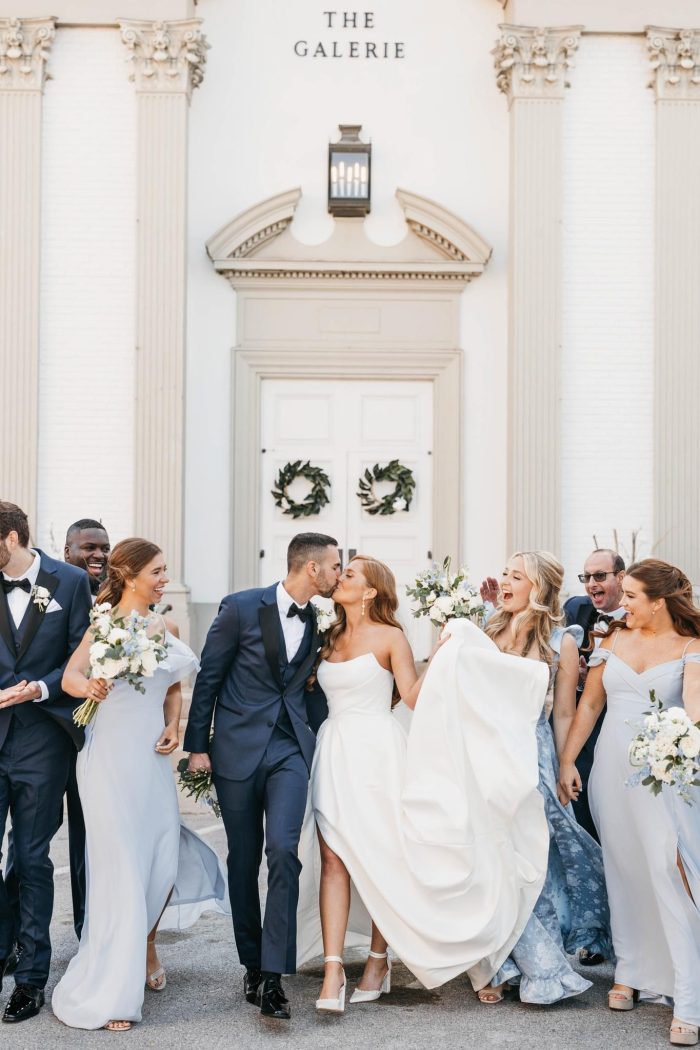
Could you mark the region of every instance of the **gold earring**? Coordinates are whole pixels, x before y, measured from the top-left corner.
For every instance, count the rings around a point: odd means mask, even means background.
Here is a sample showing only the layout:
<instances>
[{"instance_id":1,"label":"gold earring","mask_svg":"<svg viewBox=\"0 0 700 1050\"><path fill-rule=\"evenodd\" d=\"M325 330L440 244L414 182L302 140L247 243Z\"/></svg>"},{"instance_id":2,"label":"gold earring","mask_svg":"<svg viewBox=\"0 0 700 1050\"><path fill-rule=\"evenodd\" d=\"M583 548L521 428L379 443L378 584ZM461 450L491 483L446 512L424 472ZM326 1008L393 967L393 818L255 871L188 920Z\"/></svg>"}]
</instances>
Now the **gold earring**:
<instances>
[{"instance_id":1,"label":"gold earring","mask_svg":"<svg viewBox=\"0 0 700 1050\"><path fill-rule=\"evenodd\" d=\"M363 594L361 609L361 616L365 616L365 607L366 599L364 595Z\"/></svg>"}]
</instances>

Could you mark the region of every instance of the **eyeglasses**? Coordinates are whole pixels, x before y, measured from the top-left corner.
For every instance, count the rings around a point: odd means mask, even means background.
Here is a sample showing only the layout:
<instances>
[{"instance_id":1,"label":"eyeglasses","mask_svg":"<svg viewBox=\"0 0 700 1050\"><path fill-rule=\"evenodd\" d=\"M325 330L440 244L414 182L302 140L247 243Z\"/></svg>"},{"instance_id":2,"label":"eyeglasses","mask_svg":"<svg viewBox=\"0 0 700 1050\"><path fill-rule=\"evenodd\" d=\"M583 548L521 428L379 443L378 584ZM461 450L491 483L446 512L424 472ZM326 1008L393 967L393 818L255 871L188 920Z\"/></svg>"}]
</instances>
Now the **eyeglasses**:
<instances>
[{"instance_id":1,"label":"eyeglasses","mask_svg":"<svg viewBox=\"0 0 700 1050\"><path fill-rule=\"evenodd\" d=\"M614 569L606 572L601 571L599 572L578 574L578 578L581 583L587 584L591 578L596 582L603 583L608 575L618 575Z\"/></svg>"}]
</instances>

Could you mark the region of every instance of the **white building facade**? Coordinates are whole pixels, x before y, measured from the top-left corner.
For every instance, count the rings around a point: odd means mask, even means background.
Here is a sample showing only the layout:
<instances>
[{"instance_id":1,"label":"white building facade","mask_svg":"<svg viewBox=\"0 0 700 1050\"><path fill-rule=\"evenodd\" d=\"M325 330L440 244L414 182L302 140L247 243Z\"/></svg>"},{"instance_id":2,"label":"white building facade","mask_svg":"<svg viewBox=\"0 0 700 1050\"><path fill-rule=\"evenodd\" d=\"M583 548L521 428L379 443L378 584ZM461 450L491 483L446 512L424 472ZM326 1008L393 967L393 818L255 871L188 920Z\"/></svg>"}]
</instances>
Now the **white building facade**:
<instances>
[{"instance_id":1,"label":"white building facade","mask_svg":"<svg viewBox=\"0 0 700 1050\"><path fill-rule=\"evenodd\" d=\"M700 481L696 464L700 424L700 31L696 0L395 0L332 10L313 0L124 0L61 0L50 16L26 0L0 0L0 309L2 493L29 511L41 547L59 552L67 524L79 517L101 518L114 540L136 533L161 542L170 566L175 613L200 641L223 593L278 578L288 537L303 528L333 533L345 554L358 549L387 559L403 583L433 559L467 560L474 578L499 572L510 550L546 547L562 557L570 591L594 539L629 556L655 554L677 563L700 584ZM328 146L351 121L372 146L370 212L365 219L328 213ZM356 493L365 469L399 460L416 482L409 511L370 516ZM274 503L280 469L307 460L329 478L328 502L315 514L295 520ZM310 484L298 478L288 495L303 500Z\"/></svg>"}]
</instances>

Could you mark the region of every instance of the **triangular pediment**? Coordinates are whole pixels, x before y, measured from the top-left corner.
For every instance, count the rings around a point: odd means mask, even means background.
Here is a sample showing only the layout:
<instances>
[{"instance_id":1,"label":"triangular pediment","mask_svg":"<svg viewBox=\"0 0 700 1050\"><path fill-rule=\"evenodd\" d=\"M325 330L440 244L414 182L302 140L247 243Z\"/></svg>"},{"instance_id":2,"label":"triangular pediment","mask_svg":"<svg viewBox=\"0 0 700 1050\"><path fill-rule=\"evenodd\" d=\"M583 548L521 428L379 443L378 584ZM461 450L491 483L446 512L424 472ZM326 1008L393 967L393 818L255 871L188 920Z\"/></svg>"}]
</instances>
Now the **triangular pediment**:
<instances>
[{"instance_id":1,"label":"triangular pediment","mask_svg":"<svg viewBox=\"0 0 700 1050\"><path fill-rule=\"evenodd\" d=\"M252 280L309 279L428 280L450 281L463 285L482 273L491 255L491 248L474 230L455 215L434 202L400 189L395 193L406 220L406 235L395 245L380 245L368 238L364 219L337 219L330 237L324 243L312 245L302 243L294 236L292 221L301 196L297 188L264 201L233 219L207 242L207 251L216 268L235 285Z\"/></svg>"}]
</instances>

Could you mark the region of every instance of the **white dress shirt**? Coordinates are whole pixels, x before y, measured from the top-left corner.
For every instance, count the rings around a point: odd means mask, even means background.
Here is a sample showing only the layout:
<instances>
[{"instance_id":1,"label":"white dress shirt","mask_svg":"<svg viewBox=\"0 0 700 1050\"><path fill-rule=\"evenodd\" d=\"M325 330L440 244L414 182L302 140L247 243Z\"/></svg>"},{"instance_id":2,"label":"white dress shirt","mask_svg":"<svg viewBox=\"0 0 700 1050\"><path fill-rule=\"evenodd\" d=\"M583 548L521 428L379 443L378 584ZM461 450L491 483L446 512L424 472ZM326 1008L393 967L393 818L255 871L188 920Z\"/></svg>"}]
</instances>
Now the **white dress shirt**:
<instances>
[{"instance_id":1,"label":"white dress shirt","mask_svg":"<svg viewBox=\"0 0 700 1050\"><path fill-rule=\"evenodd\" d=\"M13 588L6 596L8 608L17 629L20 625L32 598L31 594L20 588ZM40 568L40 555L36 550L29 551L34 555L33 561L25 573L17 577L13 577L3 572L3 577L8 580L17 580L26 579L30 582L31 588L35 588ZM41 701L48 699L48 687L41 681L37 683L41 690Z\"/></svg>"},{"instance_id":2,"label":"white dress shirt","mask_svg":"<svg viewBox=\"0 0 700 1050\"><path fill-rule=\"evenodd\" d=\"M626 610L623 608L619 608L609 613L600 612L599 616L605 615L615 620L623 619L626 614ZM607 634L608 627L609 625L604 621L595 621L593 629L596 630L604 630ZM594 637L594 648L599 647L602 640L602 637Z\"/></svg>"},{"instance_id":3,"label":"white dress shirt","mask_svg":"<svg viewBox=\"0 0 700 1050\"><path fill-rule=\"evenodd\" d=\"M280 581L277 587L276 597L285 643L288 663L293 660L303 640L306 626L305 622L297 616L288 617L289 610L294 601ZM307 607L308 602L303 605L296 604L302 609Z\"/></svg>"}]
</instances>

